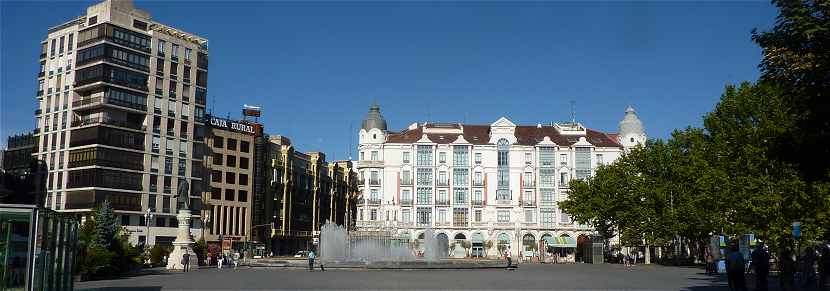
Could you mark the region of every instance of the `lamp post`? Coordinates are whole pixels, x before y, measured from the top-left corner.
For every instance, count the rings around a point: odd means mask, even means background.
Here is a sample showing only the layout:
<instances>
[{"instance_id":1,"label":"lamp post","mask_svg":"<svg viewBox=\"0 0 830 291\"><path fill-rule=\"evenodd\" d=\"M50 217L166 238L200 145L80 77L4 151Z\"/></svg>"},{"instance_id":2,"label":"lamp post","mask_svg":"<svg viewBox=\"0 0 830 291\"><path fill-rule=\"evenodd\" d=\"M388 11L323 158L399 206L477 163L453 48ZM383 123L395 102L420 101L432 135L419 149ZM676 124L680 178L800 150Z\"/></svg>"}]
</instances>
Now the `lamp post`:
<instances>
[{"instance_id":1,"label":"lamp post","mask_svg":"<svg viewBox=\"0 0 830 291\"><path fill-rule=\"evenodd\" d=\"M149 247L150 229L150 223L154 215L153 216L152 209L148 206L145 216L146 236L145 243L145 247Z\"/></svg>"}]
</instances>

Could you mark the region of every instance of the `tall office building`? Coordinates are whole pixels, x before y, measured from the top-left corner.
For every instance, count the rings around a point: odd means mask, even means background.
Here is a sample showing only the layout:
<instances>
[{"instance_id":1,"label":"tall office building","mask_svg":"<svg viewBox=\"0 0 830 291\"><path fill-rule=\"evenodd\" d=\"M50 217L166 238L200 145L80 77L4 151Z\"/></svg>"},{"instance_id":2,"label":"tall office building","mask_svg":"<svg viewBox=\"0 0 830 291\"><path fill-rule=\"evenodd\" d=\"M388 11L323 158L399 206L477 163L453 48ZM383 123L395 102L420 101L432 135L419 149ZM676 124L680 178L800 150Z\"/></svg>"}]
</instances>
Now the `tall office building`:
<instances>
[{"instance_id":1,"label":"tall office building","mask_svg":"<svg viewBox=\"0 0 830 291\"><path fill-rule=\"evenodd\" d=\"M517 125L503 116L487 126L455 123L416 123L398 132L389 131L378 106L371 106L359 132L359 159L357 167L362 179L362 198L358 202L357 229L367 231L386 231L412 239L423 239L426 228L434 229L439 242L443 242L452 256L495 256L507 250L515 256L534 249L543 241L562 249L569 249L561 254L573 259L578 241L584 241L593 231L590 226L577 224L557 206L559 202L567 199L569 180L586 178L594 173L597 166L613 162L629 148L645 141L645 131L633 108L629 107L619 125L620 133L607 133L593 130L575 122L528 125Z\"/></svg>"},{"instance_id":2,"label":"tall office building","mask_svg":"<svg viewBox=\"0 0 830 291\"><path fill-rule=\"evenodd\" d=\"M204 112L208 70L208 46L205 38L153 21L149 13L135 8L130 0L107 0L87 8L84 15L50 29L42 44L37 96L40 108L36 111L39 142L37 154L49 166L47 204L59 211L85 213L104 200L110 201L124 226L130 231L132 242L168 243L176 237L177 192L181 181L188 181L191 205L198 205L204 187L203 166L205 125ZM200 220L194 219L194 235L199 236ZM153 220L145 225L148 208L153 214Z\"/></svg>"}]
</instances>

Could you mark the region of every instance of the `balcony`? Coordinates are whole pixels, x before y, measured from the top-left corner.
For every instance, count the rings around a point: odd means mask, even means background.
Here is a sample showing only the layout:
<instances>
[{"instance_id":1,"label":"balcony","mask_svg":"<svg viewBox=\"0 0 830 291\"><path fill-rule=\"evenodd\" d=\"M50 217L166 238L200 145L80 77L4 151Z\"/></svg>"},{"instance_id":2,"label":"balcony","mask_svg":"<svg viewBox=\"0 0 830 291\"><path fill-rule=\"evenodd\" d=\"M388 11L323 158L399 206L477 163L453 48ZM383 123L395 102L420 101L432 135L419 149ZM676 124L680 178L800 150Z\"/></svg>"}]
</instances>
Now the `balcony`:
<instances>
[{"instance_id":1,"label":"balcony","mask_svg":"<svg viewBox=\"0 0 830 291\"><path fill-rule=\"evenodd\" d=\"M366 202L369 205L380 205L381 201L381 199L375 198L376 199L369 198L371 199L367 199Z\"/></svg>"},{"instance_id":2,"label":"balcony","mask_svg":"<svg viewBox=\"0 0 830 291\"><path fill-rule=\"evenodd\" d=\"M435 226L438 227L447 227L451 226L451 223L449 222L435 222Z\"/></svg>"},{"instance_id":3,"label":"balcony","mask_svg":"<svg viewBox=\"0 0 830 291\"><path fill-rule=\"evenodd\" d=\"M43 96L44 92L43 90L39 90L36 92L36 96Z\"/></svg>"},{"instance_id":4,"label":"balcony","mask_svg":"<svg viewBox=\"0 0 830 291\"><path fill-rule=\"evenodd\" d=\"M163 94L163 89L156 88L154 92L155 92L155 95L162 96Z\"/></svg>"},{"instance_id":5,"label":"balcony","mask_svg":"<svg viewBox=\"0 0 830 291\"><path fill-rule=\"evenodd\" d=\"M476 228L485 228L489 227L488 223L486 222L473 222L469 224L471 224L471 227Z\"/></svg>"},{"instance_id":6,"label":"balcony","mask_svg":"<svg viewBox=\"0 0 830 291\"><path fill-rule=\"evenodd\" d=\"M369 185L375 186L379 186L381 184L381 180L379 179L370 179L369 181Z\"/></svg>"},{"instance_id":7,"label":"balcony","mask_svg":"<svg viewBox=\"0 0 830 291\"><path fill-rule=\"evenodd\" d=\"M497 197L496 203L499 205L507 205L511 204L512 200L510 199L505 198L503 199L498 199Z\"/></svg>"},{"instance_id":8,"label":"balcony","mask_svg":"<svg viewBox=\"0 0 830 291\"><path fill-rule=\"evenodd\" d=\"M414 202L410 199L403 199L405 200L401 200L400 203L401 206L412 206L412 202Z\"/></svg>"},{"instance_id":9,"label":"balcony","mask_svg":"<svg viewBox=\"0 0 830 291\"><path fill-rule=\"evenodd\" d=\"M133 103L120 100L113 99L102 97L96 97L92 98L86 98L75 101L72 103L73 107L77 110L87 107L92 107L98 105L113 105L121 107L125 107L142 111L146 112L147 108L146 104Z\"/></svg>"},{"instance_id":10,"label":"balcony","mask_svg":"<svg viewBox=\"0 0 830 291\"><path fill-rule=\"evenodd\" d=\"M483 187L484 185L483 181L476 181L474 180L472 184L475 187Z\"/></svg>"},{"instance_id":11,"label":"balcony","mask_svg":"<svg viewBox=\"0 0 830 291\"><path fill-rule=\"evenodd\" d=\"M384 161L380 160L362 160L358 161L357 166L359 168L379 168L384 166Z\"/></svg>"},{"instance_id":12,"label":"balcony","mask_svg":"<svg viewBox=\"0 0 830 291\"><path fill-rule=\"evenodd\" d=\"M38 74L38 78L46 77L45 76L45 71L40 72Z\"/></svg>"},{"instance_id":13,"label":"balcony","mask_svg":"<svg viewBox=\"0 0 830 291\"><path fill-rule=\"evenodd\" d=\"M103 124L110 125L132 129L139 130L144 130L144 126L142 124L126 122L126 121L115 120L110 118L104 117L96 117L94 118L89 118L80 120L76 120L72 122L72 127L79 127L89 125L94 125Z\"/></svg>"},{"instance_id":14,"label":"balcony","mask_svg":"<svg viewBox=\"0 0 830 291\"><path fill-rule=\"evenodd\" d=\"M471 204L474 206L484 206L484 201L482 200L473 200Z\"/></svg>"},{"instance_id":15,"label":"balcony","mask_svg":"<svg viewBox=\"0 0 830 291\"><path fill-rule=\"evenodd\" d=\"M40 109L36 109L34 112L35 115L38 116L36 115L40 115L42 114L42 110Z\"/></svg>"},{"instance_id":16,"label":"balcony","mask_svg":"<svg viewBox=\"0 0 830 291\"><path fill-rule=\"evenodd\" d=\"M533 181L529 181L525 180L522 184L523 188L533 188L535 187L535 183Z\"/></svg>"},{"instance_id":17,"label":"balcony","mask_svg":"<svg viewBox=\"0 0 830 291\"><path fill-rule=\"evenodd\" d=\"M436 205L443 206L448 206L449 204L449 200L447 199L440 199L435 201Z\"/></svg>"},{"instance_id":18,"label":"balcony","mask_svg":"<svg viewBox=\"0 0 830 291\"><path fill-rule=\"evenodd\" d=\"M468 203L467 199L465 198L456 198L453 203L455 205L467 205Z\"/></svg>"},{"instance_id":19,"label":"balcony","mask_svg":"<svg viewBox=\"0 0 830 291\"><path fill-rule=\"evenodd\" d=\"M536 205L536 201L534 200L525 200L521 202L521 205L525 207L535 207Z\"/></svg>"},{"instance_id":20,"label":"balcony","mask_svg":"<svg viewBox=\"0 0 830 291\"><path fill-rule=\"evenodd\" d=\"M409 179L401 179L400 181L400 185L405 186L411 186L412 184L413 183L411 178Z\"/></svg>"},{"instance_id":21,"label":"balcony","mask_svg":"<svg viewBox=\"0 0 830 291\"><path fill-rule=\"evenodd\" d=\"M437 186L442 187L448 187L449 185L449 181L447 180L443 180L438 179L436 182Z\"/></svg>"},{"instance_id":22,"label":"balcony","mask_svg":"<svg viewBox=\"0 0 830 291\"><path fill-rule=\"evenodd\" d=\"M45 52L43 53L41 53L39 57L41 59L45 59L47 55Z\"/></svg>"}]
</instances>

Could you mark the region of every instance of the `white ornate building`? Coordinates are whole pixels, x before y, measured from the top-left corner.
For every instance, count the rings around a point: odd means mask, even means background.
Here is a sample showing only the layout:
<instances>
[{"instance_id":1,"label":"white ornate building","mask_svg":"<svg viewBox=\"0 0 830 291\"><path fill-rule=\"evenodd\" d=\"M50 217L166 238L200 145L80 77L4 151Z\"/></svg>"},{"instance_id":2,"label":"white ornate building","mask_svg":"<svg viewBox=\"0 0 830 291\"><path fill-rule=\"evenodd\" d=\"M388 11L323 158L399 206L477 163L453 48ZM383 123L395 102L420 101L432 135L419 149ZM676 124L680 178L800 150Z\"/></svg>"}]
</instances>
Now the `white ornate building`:
<instances>
[{"instance_id":1,"label":"white ornate building","mask_svg":"<svg viewBox=\"0 0 830 291\"><path fill-rule=\"evenodd\" d=\"M550 125L516 125L504 116L489 125L474 125L454 123L415 123L399 132L389 131L377 105L371 106L359 132L359 156L358 167L363 179L362 196L358 205L357 229L390 231L414 239L421 239L426 228L433 228L440 241L449 241L458 248L466 244L470 250L450 251L454 255L492 256L498 254L498 249L508 249L515 256L540 240L555 241L571 245L576 243L576 238L594 233L590 226L575 224L569 215L559 210L557 203L567 198L569 180L589 177L598 165L610 163L617 159L625 150L647 140L642 124L631 107L627 108L619 133L606 133L589 129L578 123L554 123Z\"/></svg>"}]
</instances>

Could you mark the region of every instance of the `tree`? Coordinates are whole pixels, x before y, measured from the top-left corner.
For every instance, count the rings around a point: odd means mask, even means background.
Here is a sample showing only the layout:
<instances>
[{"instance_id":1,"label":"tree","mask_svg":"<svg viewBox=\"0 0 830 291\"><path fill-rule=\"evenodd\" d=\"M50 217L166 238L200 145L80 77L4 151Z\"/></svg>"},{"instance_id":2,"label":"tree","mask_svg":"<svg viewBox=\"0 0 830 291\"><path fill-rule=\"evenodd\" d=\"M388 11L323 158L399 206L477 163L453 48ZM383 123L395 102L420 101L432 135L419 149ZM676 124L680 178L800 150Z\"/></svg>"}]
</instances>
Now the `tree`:
<instances>
[{"instance_id":1,"label":"tree","mask_svg":"<svg viewBox=\"0 0 830 291\"><path fill-rule=\"evenodd\" d=\"M108 249L112 247L116 237L116 233L118 232L118 227L114 213L109 201L105 200L95 209L94 219L95 221L95 232L94 243L104 248Z\"/></svg>"}]
</instances>

